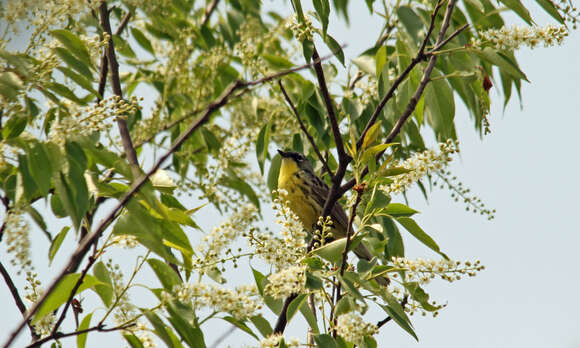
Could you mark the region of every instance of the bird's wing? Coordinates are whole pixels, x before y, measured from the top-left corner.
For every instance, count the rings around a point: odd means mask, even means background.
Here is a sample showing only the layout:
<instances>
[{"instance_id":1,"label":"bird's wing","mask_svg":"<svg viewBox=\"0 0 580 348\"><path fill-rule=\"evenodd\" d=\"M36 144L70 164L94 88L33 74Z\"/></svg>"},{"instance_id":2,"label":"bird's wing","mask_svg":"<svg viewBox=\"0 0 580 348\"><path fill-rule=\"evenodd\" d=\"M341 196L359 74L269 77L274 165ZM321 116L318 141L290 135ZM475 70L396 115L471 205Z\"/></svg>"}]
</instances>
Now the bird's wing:
<instances>
[{"instance_id":1,"label":"bird's wing","mask_svg":"<svg viewBox=\"0 0 580 348\"><path fill-rule=\"evenodd\" d=\"M336 230L340 235L336 237L344 237L346 234L346 230L348 223L348 218L345 211L341 205L337 202L332 209L330 214ZM312 196L319 206L322 208L324 205L328 196L330 189L322 180L317 177L313 179L314 185L312 185Z\"/></svg>"}]
</instances>

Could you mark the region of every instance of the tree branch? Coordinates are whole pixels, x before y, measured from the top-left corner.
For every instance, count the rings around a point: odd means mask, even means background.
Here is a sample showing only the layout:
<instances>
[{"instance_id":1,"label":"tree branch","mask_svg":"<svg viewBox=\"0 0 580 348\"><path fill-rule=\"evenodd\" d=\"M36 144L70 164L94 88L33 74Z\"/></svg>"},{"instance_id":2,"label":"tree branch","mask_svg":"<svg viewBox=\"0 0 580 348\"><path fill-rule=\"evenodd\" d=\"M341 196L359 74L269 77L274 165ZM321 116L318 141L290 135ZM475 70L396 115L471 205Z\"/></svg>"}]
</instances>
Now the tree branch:
<instances>
[{"instance_id":1,"label":"tree branch","mask_svg":"<svg viewBox=\"0 0 580 348\"><path fill-rule=\"evenodd\" d=\"M429 61L425 69L420 83L403 113L399 118L386 138L384 143L391 143L399 133L404 124L414 110L426 86L430 80L430 76L435 65L438 57L437 55L430 53L429 57ZM435 47L439 49L443 47L442 42L449 42L449 40L443 38L449 26L456 0L449 0L441 29L440 29ZM338 194L342 195L356 185L356 179L353 178L339 188ZM454 32L450 37L454 37L468 26L464 25ZM364 167L360 177L364 177L368 172L368 167ZM377 154L376 158L378 159L384 154L385 149Z\"/></svg>"},{"instance_id":2,"label":"tree branch","mask_svg":"<svg viewBox=\"0 0 580 348\"><path fill-rule=\"evenodd\" d=\"M43 344L52 340L57 340L63 338L85 334L93 331L102 332L109 332L123 330L136 325L135 323L129 323L131 324L126 324L107 329L104 325L99 325L89 328L72 332L66 333L54 333L35 342L25 347L28 348L38 347Z\"/></svg>"},{"instance_id":3,"label":"tree branch","mask_svg":"<svg viewBox=\"0 0 580 348\"><path fill-rule=\"evenodd\" d=\"M24 315L26 312L26 307L21 298L16 287L11 278L8 272L0 261L0 272L6 283L9 289L19 311ZM30 330L33 341L39 338L39 336L30 323L30 321L27 321L27 324Z\"/></svg>"},{"instance_id":4,"label":"tree branch","mask_svg":"<svg viewBox=\"0 0 580 348\"><path fill-rule=\"evenodd\" d=\"M39 299L34 303L26 314L24 318L10 334L3 347L9 347L28 320L35 314L45 300L54 290L59 282L68 274L67 270L78 256L86 254L92 245L115 218L120 211L148 180L163 164L195 131L209 120L211 115L229 102L236 90L248 88L259 85L281 77L310 67L314 64L334 56L330 55L306 64L270 75L254 81L248 81L238 80L230 85L215 102L209 104L206 108L204 114L183 133L178 137L174 143L165 154L161 156L151 169L145 174L139 177L134 183L131 189L121 198L116 206L101 221L95 230L82 239L65 266L58 274Z\"/></svg>"},{"instance_id":5,"label":"tree branch","mask_svg":"<svg viewBox=\"0 0 580 348\"><path fill-rule=\"evenodd\" d=\"M336 146L339 159L339 163L350 161L350 157L345 152L344 146L336 115L334 108L334 104L327 87L321 63L318 61L314 66L317 78L326 107L332 131ZM314 48L312 60L319 60L319 56L316 48Z\"/></svg>"},{"instance_id":6,"label":"tree branch","mask_svg":"<svg viewBox=\"0 0 580 348\"><path fill-rule=\"evenodd\" d=\"M211 4L206 8L203 19L201 25L201 27L204 27L208 23L211 16L217 6L219 2L219 0L213 0Z\"/></svg>"},{"instance_id":7,"label":"tree branch","mask_svg":"<svg viewBox=\"0 0 580 348\"><path fill-rule=\"evenodd\" d=\"M393 83L391 87L379 103L373 114L367 123L356 144L358 150L361 146L365 136L369 130L376 122L386 104L392 97L399 86L406 78L407 76L414 67L421 62L427 59L427 55L425 53L425 48L434 28L437 14L442 5L442 0L440 0L436 5L433 11L427 33L416 55L411 62Z\"/></svg>"},{"instance_id":8,"label":"tree branch","mask_svg":"<svg viewBox=\"0 0 580 348\"><path fill-rule=\"evenodd\" d=\"M120 98L123 98L119 74L119 65L116 57L113 39L113 34L111 28L106 0L100 4L99 9L101 20L101 24L103 31L109 35L109 42L106 51L107 59L110 72L111 82L113 93ZM120 134L124 150L128 160L131 165L134 176L136 177L140 175L139 165L135 149L132 142L126 120L118 116L116 119Z\"/></svg>"},{"instance_id":9,"label":"tree branch","mask_svg":"<svg viewBox=\"0 0 580 348\"><path fill-rule=\"evenodd\" d=\"M312 136L308 131L302 120L298 111L292 102L283 85L281 80L279 80L278 84L283 94L286 101L291 108L299 123L301 129L306 136L317 155L319 159L322 163L327 173L328 173L331 179L334 175L327 162L322 155Z\"/></svg>"}]
</instances>

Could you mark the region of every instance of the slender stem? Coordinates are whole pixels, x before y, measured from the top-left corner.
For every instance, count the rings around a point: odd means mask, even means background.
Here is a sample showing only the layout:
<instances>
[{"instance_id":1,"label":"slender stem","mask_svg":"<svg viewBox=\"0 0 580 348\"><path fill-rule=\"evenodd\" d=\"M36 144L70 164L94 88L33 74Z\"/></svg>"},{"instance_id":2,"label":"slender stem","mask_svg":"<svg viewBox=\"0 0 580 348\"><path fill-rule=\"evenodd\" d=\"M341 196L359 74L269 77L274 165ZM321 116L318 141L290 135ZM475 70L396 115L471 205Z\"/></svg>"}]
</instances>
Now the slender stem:
<instances>
[{"instance_id":1,"label":"slender stem","mask_svg":"<svg viewBox=\"0 0 580 348\"><path fill-rule=\"evenodd\" d=\"M430 80L430 76L437 60L438 56L436 55L430 54L428 63L425 69L420 83L403 113L399 118L386 138L384 143L391 143L399 133L404 124L414 110L426 86ZM448 28L456 1L457 0L449 0L443 22L442 26L439 32L435 48L440 49L443 42L450 42L444 38L445 34ZM356 185L356 179L353 178L339 188L338 193L340 196ZM363 169L361 174L361 178L368 174L368 166ZM451 35L453 35L459 32L467 27L464 25ZM377 159L381 157L385 151L385 149L376 155Z\"/></svg>"},{"instance_id":2,"label":"slender stem","mask_svg":"<svg viewBox=\"0 0 580 348\"><path fill-rule=\"evenodd\" d=\"M107 329L103 325L99 325L89 328L72 332L66 333L55 333L40 340L34 342L26 347L27 348L38 347L47 342L53 340L57 340L63 338L84 334L95 331L100 332L109 332L123 330L132 327L136 325L135 323L129 323L131 324L126 324Z\"/></svg>"},{"instance_id":3,"label":"slender stem","mask_svg":"<svg viewBox=\"0 0 580 348\"><path fill-rule=\"evenodd\" d=\"M110 23L109 14L106 1L103 1L99 8L102 29L109 35L109 42L106 51L107 59L110 72L111 82L113 93L120 98L123 98L119 74L119 65L116 57L112 31ZM128 160L131 165L134 176L136 177L140 175L139 165L135 149L133 145L127 123L125 119L118 116L116 119L120 134L124 150Z\"/></svg>"},{"instance_id":4,"label":"slender stem","mask_svg":"<svg viewBox=\"0 0 580 348\"><path fill-rule=\"evenodd\" d=\"M19 311L24 315L26 312L26 307L22 300L14 283L8 272L0 261L0 272L6 283L9 289ZM39 336L31 325L29 320L27 324L30 330L33 341L34 340L38 339Z\"/></svg>"},{"instance_id":5,"label":"slender stem","mask_svg":"<svg viewBox=\"0 0 580 348\"><path fill-rule=\"evenodd\" d=\"M286 315L288 307L293 300L299 295L295 294L292 294L285 299L282 309L275 325L274 331L272 332L277 333L283 333L285 329L287 323L287 319Z\"/></svg>"},{"instance_id":6,"label":"slender stem","mask_svg":"<svg viewBox=\"0 0 580 348\"><path fill-rule=\"evenodd\" d=\"M339 163L350 160L350 156L348 156L345 152L344 146L336 115L334 108L334 104L329 92L324 75L323 69L320 61L314 64L314 67L319 85L326 108L336 146L339 159ZM313 60L319 60L319 56L316 48L314 48L313 55Z\"/></svg>"},{"instance_id":7,"label":"slender stem","mask_svg":"<svg viewBox=\"0 0 580 348\"><path fill-rule=\"evenodd\" d=\"M376 324L378 329L379 328L380 328L393 319L389 316L386 317L386 318L380 321ZM408 301L408 296L406 295L403 299L401 303L400 303L402 307L405 307Z\"/></svg>"},{"instance_id":8,"label":"slender stem","mask_svg":"<svg viewBox=\"0 0 580 348\"><path fill-rule=\"evenodd\" d=\"M410 63L394 82L389 90L381 100L378 105L373 114L367 123L357 142L357 148L360 148L364 140L365 135L376 122L387 102L391 99L399 85L405 80L407 76L414 67L421 62L427 59L425 53L425 49L435 25L437 14L442 5L442 0L440 0L436 5L431 16L430 24L426 35L417 54Z\"/></svg>"},{"instance_id":9,"label":"slender stem","mask_svg":"<svg viewBox=\"0 0 580 348\"><path fill-rule=\"evenodd\" d=\"M281 80L279 80L278 83L281 90L287 103L288 103L292 110L295 116L299 123L301 129L306 136L317 155L319 159L322 163L326 171L332 179L333 174L327 162L322 155L312 136L308 131L305 125L302 120L298 111L292 102L283 85Z\"/></svg>"},{"instance_id":10,"label":"slender stem","mask_svg":"<svg viewBox=\"0 0 580 348\"><path fill-rule=\"evenodd\" d=\"M211 4L206 8L203 19L201 25L201 27L203 27L208 23L211 16L217 6L219 2L219 0L213 0Z\"/></svg>"}]
</instances>

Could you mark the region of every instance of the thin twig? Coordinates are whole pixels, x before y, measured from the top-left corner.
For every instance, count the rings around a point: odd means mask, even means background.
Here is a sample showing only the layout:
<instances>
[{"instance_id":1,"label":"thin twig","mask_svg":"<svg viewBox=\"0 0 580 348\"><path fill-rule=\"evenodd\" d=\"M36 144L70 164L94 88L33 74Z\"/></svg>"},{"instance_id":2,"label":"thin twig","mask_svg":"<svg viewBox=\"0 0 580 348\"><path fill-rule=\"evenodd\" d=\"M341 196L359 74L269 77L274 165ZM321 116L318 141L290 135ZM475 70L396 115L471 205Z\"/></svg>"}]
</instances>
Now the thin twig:
<instances>
[{"instance_id":1,"label":"thin twig","mask_svg":"<svg viewBox=\"0 0 580 348\"><path fill-rule=\"evenodd\" d=\"M283 304L280 314L277 319L273 332L276 333L283 333L285 329L287 322L287 315L286 317L287 310L290 304L298 295L296 294L292 294L286 298Z\"/></svg>"},{"instance_id":2,"label":"thin twig","mask_svg":"<svg viewBox=\"0 0 580 348\"><path fill-rule=\"evenodd\" d=\"M336 146L339 159L339 163L342 161L348 161L350 157L345 152L345 150L334 107L334 103L329 93L325 79L323 70L320 61L314 64L314 67L319 85L326 108ZM319 56L315 47L312 55L313 60L319 60Z\"/></svg>"},{"instance_id":3,"label":"thin twig","mask_svg":"<svg viewBox=\"0 0 580 348\"><path fill-rule=\"evenodd\" d=\"M211 4L206 8L203 19L201 25L201 27L203 27L208 23L211 16L217 6L219 2L219 0L213 0Z\"/></svg>"},{"instance_id":4,"label":"thin twig","mask_svg":"<svg viewBox=\"0 0 580 348\"><path fill-rule=\"evenodd\" d=\"M436 54L438 50L444 46L453 39L457 36L464 30L469 27L469 23L466 23L453 32L451 35L442 42L438 44L432 49L425 54L430 55Z\"/></svg>"},{"instance_id":5,"label":"thin twig","mask_svg":"<svg viewBox=\"0 0 580 348\"><path fill-rule=\"evenodd\" d=\"M386 318L380 321L376 324L378 329L379 328L380 328L393 319L389 316L386 317ZM408 299L408 298L407 294L403 299L401 303L400 303L403 308L404 308L407 303Z\"/></svg>"},{"instance_id":6,"label":"thin twig","mask_svg":"<svg viewBox=\"0 0 580 348\"><path fill-rule=\"evenodd\" d=\"M299 123L301 129L306 136L317 155L319 159L322 163L326 171L332 179L333 174L327 162L322 155L312 136L308 131L305 125L302 120L300 115L298 111L292 102L283 85L281 80L279 80L278 84L283 94L286 101L291 108L295 116Z\"/></svg>"},{"instance_id":7,"label":"thin twig","mask_svg":"<svg viewBox=\"0 0 580 348\"><path fill-rule=\"evenodd\" d=\"M426 86L430 80L430 76L437 60L438 56L432 53L429 57L429 61L425 69L420 83L403 113L399 118L386 138L384 143L391 143L399 133L404 124L414 110ZM456 0L450 0L448 4L441 29L440 29L435 47L439 49L444 46L440 45L445 41L450 42L444 38L445 34L449 26L453 10L455 6ZM356 185L356 179L353 178L341 186L339 192L338 190L339 197ZM368 166L363 169L360 177L364 177L369 171ZM384 154L385 149L377 154L376 158L378 159ZM467 26L462 26L453 35L458 35L460 29L464 30Z\"/></svg>"},{"instance_id":8,"label":"thin twig","mask_svg":"<svg viewBox=\"0 0 580 348\"><path fill-rule=\"evenodd\" d=\"M58 332L34 342L26 347L27 348L39 347L43 344L52 340L56 340L68 337L84 334L95 331L100 332L109 332L123 330L136 325L135 323L130 323L107 329L104 325L99 325L89 328L72 332L66 333L58 333Z\"/></svg>"},{"instance_id":9,"label":"thin twig","mask_svg":"<svg viewBox=\"0 0 580 348\"><path fill-rule=\"evenodd\" d=\"M26 307L19 294L18 290L8 272L0 261L0 272L6 283L14 300L19 311L24 315L26 312ZM33 341L39 338L39 336L30 323L30 321L27 321L27 324L30 330Z\"/></svg>"},{"instance_id":10,"label":"thin twig","mask_svg":"<svg viewBox=\"0 0 580 348\"><path fill-rule=\"evenodd\" d=\"M393 83L389 90L381 100L378 105L373 114L367 123L356 144L357 149L361 147L365 136L370 129L376 122L387 102L391 99L399 85L405 80L407 76L414 67L421 62L427 59L425 52L425 48L433 30L435 25L435 21L439 10L442 5L442 1L440 0L436 5L431 16L430 24L426 35L416 55L402 73L397 78Z\"/></svg>"},{"instance_id":11,"label":"thin twig","mask_svg":"<svg viewBox=\"0 0 580 348\"><path fill-rule=\"evenodd\" d=\"M109 18L109 12L107 9L107 4L104 0L99 7L102 28L109 36L109 42L106 51L111 80L112 89L115 95L122 99L123 97L119 74L119 65L116 57L112 31ZM127 123L125 119L118 116L116 119L120 134L124 150L128 160L131 165L134 176L136 177L140 175L139 165L135 149L133 145Z\"/></svg>"},{"instance_id":12,"label":"thin twig","mask_svg":"<svg viewBox=\"0 0 580 348\"><path fill-rule=\"evenodd\" d=\"M208 105L203 115L195 122L181 135L177 139L165 154L161 156L151 169L145 174L139 177L134 183L131 189L121 198L116 206L101 221L94 231L87 235L79 244L69 259L66 265L58 274L38 300L34 303L26 314L24 318L10 334L3 346L5 348L9 347L28 320L34 315L45 300L54 290L59 282L68 274L67 270L78 255L84 255L101 234L117 216L120 211L148 180L163 164L195 131L209 120L211 115L229 102L236 90L252 87L310 67L314 64L318 63L333 56L334 55L328 55L312 62L290 69L266 76L260 79L251 81L246 81L238 80L230 85L215 102Z\"/></svg>"}]
</instances>

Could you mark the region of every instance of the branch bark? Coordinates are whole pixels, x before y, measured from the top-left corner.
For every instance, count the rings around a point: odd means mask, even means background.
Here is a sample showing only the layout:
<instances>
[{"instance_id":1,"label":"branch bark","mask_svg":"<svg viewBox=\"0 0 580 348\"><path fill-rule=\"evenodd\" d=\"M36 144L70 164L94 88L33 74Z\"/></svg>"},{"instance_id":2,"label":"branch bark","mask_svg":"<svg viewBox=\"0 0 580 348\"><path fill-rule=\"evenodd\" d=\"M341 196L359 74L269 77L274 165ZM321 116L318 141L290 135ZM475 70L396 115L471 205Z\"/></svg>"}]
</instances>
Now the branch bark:
<instances>
[{"instance_id":1,"label":"branch bark","mask_svg":"<svg viewBox=\"0 0 580 348\"><path fill-rule=\"evenodd\" d=\"M102 332L109 332L123 330L137 325L134 323L127 324L118 326L108 329L103 325L98 325L87 329L66 333L54 333L46 337L36 341L25 347L27 348L38 347L47 342L53 340L57 340L63 338L84 334L95 331Z\"/></svg>"}]
</instances>

